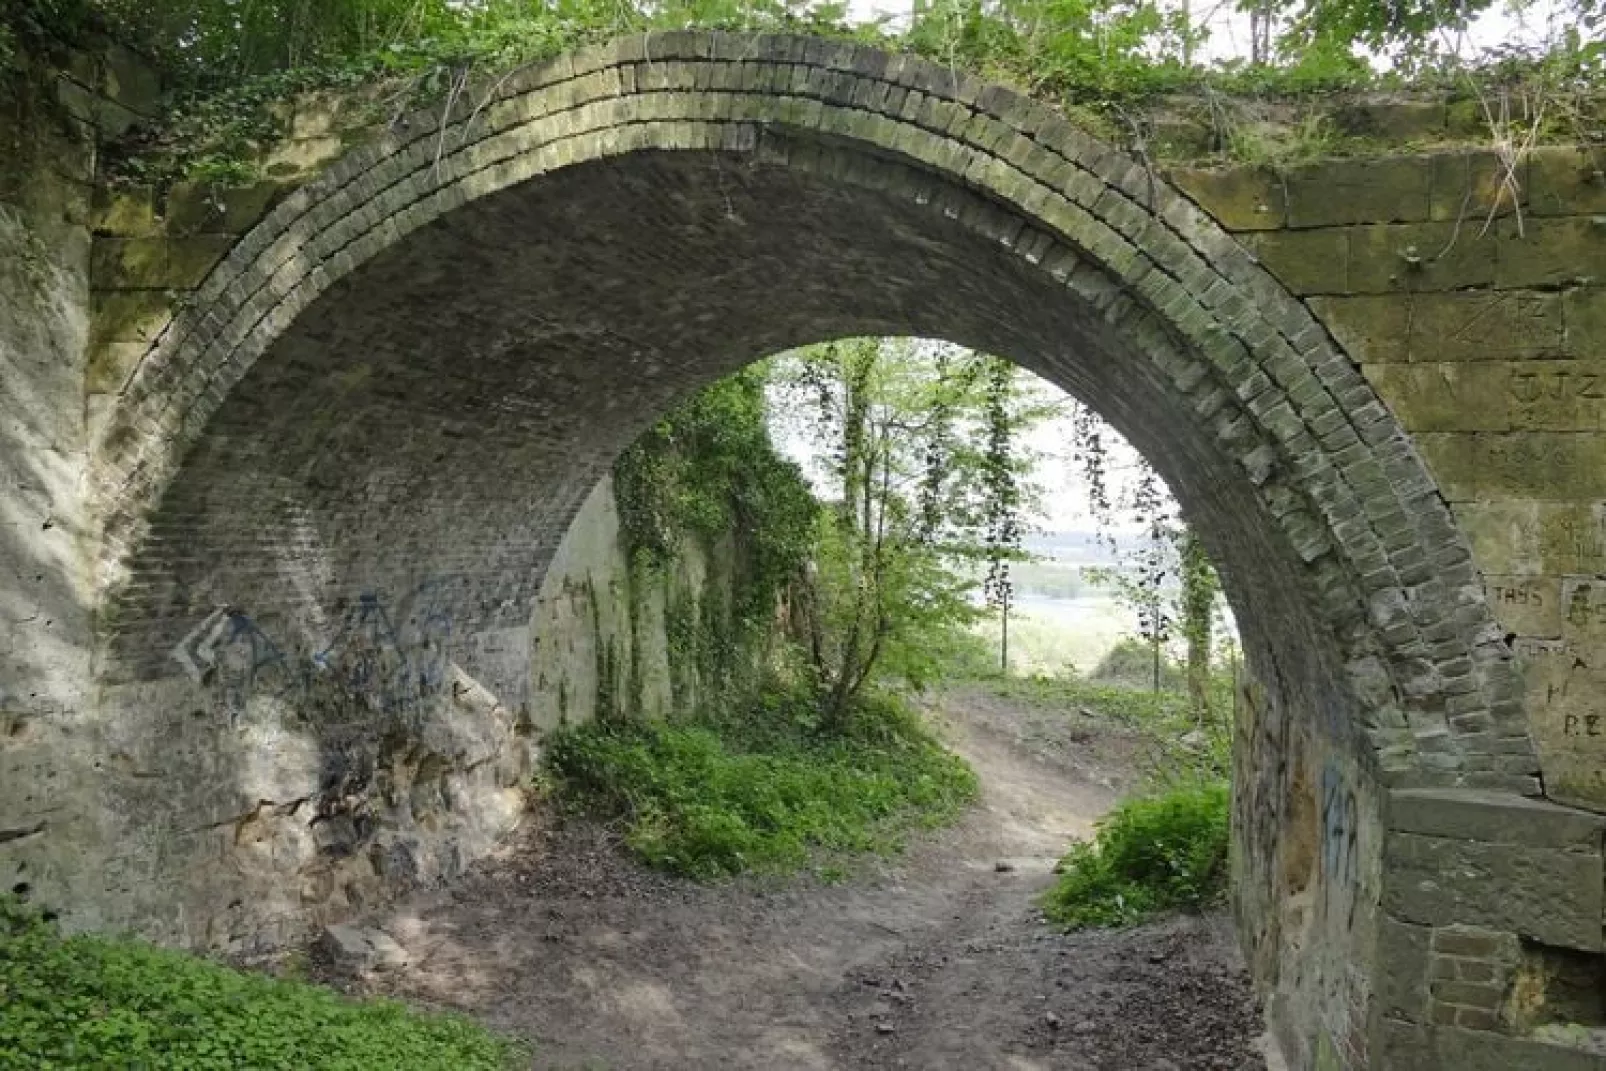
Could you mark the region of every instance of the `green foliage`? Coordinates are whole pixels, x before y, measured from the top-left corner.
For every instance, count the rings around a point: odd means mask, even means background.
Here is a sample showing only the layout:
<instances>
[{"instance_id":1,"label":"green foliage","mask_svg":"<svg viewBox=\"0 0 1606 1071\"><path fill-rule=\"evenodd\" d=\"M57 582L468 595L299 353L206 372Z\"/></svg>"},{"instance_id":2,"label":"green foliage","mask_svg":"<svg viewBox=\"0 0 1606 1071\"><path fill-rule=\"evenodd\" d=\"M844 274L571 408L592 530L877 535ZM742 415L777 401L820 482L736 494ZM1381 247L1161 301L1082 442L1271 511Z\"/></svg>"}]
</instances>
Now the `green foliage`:
<instances>
[{"instance_id":1,"label":"green foliage","mask_svg":"<svg viewBox=\"0 0 1606 1071\"><path fill-rule=\"evenodd\" d=\"M1089 675L1091 681L1136 689L1140 688L1152 690L1153 676L1152 650L1149 644L1141 640L1129 638L1121 641L1109 650ZM1183 684L1183 673L1173 660L1163 657L1160 664L1160 689L1164 692L1177 692Z\"/></svg>"},{"instance_id":2,"label":"green foliage","mask_svg":"<svg viewBox=\"0 0 1606 1071\"><path fill-rule=\"evenodd\" d=\"M592 723L560 733L550 742L549 761L569 797L579 805L625 818L627 845L650 864L704 880L745 871L786 871L806 866L817 852L895 850L907 829L950 821L977 793L976 777L963 760L945 750L906 707L886 696L866 696L839 731L823 733L817 703L811 696L778 692L739 714L687 724L635 723L614 726Z\"/></svg>"},{"instance_id":3,"label":"green foliage","mask_svg":"<svg viewBox=\"0 0 1606 1071\"><path fill-rule=\"evenodd\" d=\"M1090 926L1131 926L1167 910L1201 910L1219 902L1226 889L1229 834L1228 789L1224 782L1175 787L1167 792L1125 801L1101 821L1094 840L1073 845L1058 867L1061 877L1044 898L1043 909L1050 919L1072 929Z\"/></svg>"},{"instance_id":4,"label":"green foliage","mask_svg":"<svg viewBox=\"0 0 1606 1071\"><path fill-rule=\"evenodd\" d=\"M933 654L935 636L976 621L981 609L971 600L975 564L988 562L989 594L1008 597L1007 563L1023 556L1018 547L1021 524L1038 497L1030 478L1033 453L1020 444L1021 434L1045 412L1023 389L1015 368L1005 362L948 345L856 337L810 348L779 358L777 378L786 400L783 410L797 417L823 463L822 485L830 507L816 527L813 566L803 600L813 669L829 709L846 710L855 695L878 674L921 686L939 666Z\"/></svg>"},{"instance_id":5,"label":"green foliage","mask_svg":"<svg viewBox=\"0 0 1606 1071\"><path fill-rule=\"evenodd\" d=\"M798 467L775 451L765 417L766 367L761 363L719 381L667 413L618 458L612 472L624 543L631 558L633 592L654 571L666 569L690 541L721 549L720 557L731 564L729 592L707 590L694 602L673 591L665 614L672 661L680 674L696 672L707 700L742 667L755 663L755 648L768 642L783 593L799 578L810 555L819 506Z\"/></svg>"},{"instance_id":6,"label":"green foliage","mask_svg":"<svg viewBox=\"0 0 1606 1071\"><path fill-rule=\"evenodd\" d=\"M451 1068L488 1071L519 1065L516 1047L459 1016L417 1013L391 1001L350 1001L323 987L236 971L192 956L125 939L83 935L64 938L41 914L9 895L0 895L0 1067L38 1068L138 1068L182 1071L315 1068L350 1071Z\"/></svg>"}]
</instances>

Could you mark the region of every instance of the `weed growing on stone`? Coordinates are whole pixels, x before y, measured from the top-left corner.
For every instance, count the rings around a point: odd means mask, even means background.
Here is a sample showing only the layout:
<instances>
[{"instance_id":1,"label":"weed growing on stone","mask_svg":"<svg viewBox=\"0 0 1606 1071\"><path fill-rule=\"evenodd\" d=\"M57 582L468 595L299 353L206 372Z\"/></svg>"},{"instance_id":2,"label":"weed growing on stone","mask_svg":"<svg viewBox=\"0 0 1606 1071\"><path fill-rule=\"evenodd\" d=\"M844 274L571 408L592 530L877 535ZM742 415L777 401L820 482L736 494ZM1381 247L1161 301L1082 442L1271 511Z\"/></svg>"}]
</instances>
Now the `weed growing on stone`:
<instances>
[{"instance_id":1,"label":"weed growing on stone","mask_svg":"<svg viewBox=\"0 0 1606 1071\"><path fill-rule=\"evenodd\" d=\"M1043 907L1048 918L1071 929L1093 926L1130 926L1172 910L1198 911L1218 903L1226 891L1228 875L1228 790L1224 781L1177 787L1154 795L1127 800L1103 819L1093 840L1075 844L1059 864L1059 882L1044 896Z\"/></svg>"},{"instance_id":2,"label":"weed growing on stone","mask_svg":"<svg viewBox=\"0 0 1606 1071\"><path fill-rule=\"evenodd\" d=\"M202 959L129 939L84 935L65 937L40 912L9 895L0 895L0 1067L53 1068L109 1067L182 1069L313 1068L340 1071L455 1069L477 1071L510 1068L521 1063L518 1047L461 1016L420 1013L390 1001L352 1001L323 987L233 970Z\"/></svg>"},{"instance_id":3,"label":"weed growing on stone","mask_svg":"<svg viewBox=\"0 0 1606 1071\"><path fill-rule=\"evenodd\" d=\"M750 871L792 871L808 865L818 852L896 851L908 830L950 822L978 793L977 777L963 760L945 749L901 702L874 695L858 705L845 732L822 734L806 700L770 701L752 717L705 719L690 723L590 723L558 734L548 756L568 798L579 807L625 819L627 846L651 865L704 880Z\"/></svg>"}]
</instances>

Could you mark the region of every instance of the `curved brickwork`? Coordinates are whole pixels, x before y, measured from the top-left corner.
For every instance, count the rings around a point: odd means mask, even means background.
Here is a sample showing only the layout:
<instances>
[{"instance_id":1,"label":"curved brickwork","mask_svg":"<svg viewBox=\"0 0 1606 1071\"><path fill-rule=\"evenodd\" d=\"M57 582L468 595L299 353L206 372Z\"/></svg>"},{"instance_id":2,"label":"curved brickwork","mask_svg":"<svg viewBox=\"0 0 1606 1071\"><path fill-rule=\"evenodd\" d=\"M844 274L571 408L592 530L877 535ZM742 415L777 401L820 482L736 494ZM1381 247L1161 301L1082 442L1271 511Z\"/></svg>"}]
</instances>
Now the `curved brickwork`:
<instances>
[{"instance_id":1,"label":"curved brickwork","mask_svg":"<svg viewBox=\"0 0 1606 1071\"><path fill-rule=\"evenodd\" d=\"M1580 1067L1531 1029L1546 1004L1531 997L1602 951L1602 819L1537 799L1537 767L1509 645L1544 643L1549 669L1528 679L1552 734L1576 734L1551 796L1600 803L1589 639L1599 617L1588 519L1595 507L1602 291L1579 272L1606 251L1592 222L1602 189L1556 154L1529 162L1532 234L1486 249L1457 243L1457 211L1486 211L1487 162L1472 155L1318 162L1275 179L1249 168L1178 173L1191 199L1046 107L919 60L808 38L670 33L626 40L492 80L445 120L429 111L393 125L275 205L276 186L97 200L75 283L98 294L82 369L66 353L10 366L17 397L59 399L82 377L90 404L55 404L95 430L87 509L78 467L62 466L47 497L27 487L36 548L11 571L62 594L12 630L43 670L0 679L1 740L0 871L68 908L76 926L134 925L163 940L235 949L280 942L412 884L455 875L517 822L533 726L557 722L566 701L532 687L532 601L579 504L629 438L676 399L751 360L796 345L858 333L937 336L1013 359L1084 397L1146 453L1177 492L1223 570L1254 674L1235 707L1234 903L1250 964L1295 1068ZM593 631L557 639L604 677L611 661L601 624L621 582L581 567ZM296 113L306 142L274 150L277 159L331 160L340 141ZM1510 635L1495 625L1457 516L1491 576ZM0 458L19 472L76 452L62 444ZM68 543L97 556L92 592ZM82 641L62 640L63 610L82 618Z\"/></svg>"},{"instance_id":2,"label":"curved brickwork","mask_svg":"<svg viewBox=\"0 0 1606 1071\"><path fill-rule=\"evenodd\" d=\"M224 258L153 347L124 392L102 441L101 496L107 507L108 583L147 548L142 525L232 390L325 293L416 233L483 199L584 166L667 151L703 155L716 167L782 169L898 200L1007 250L1039 286L1052 285L1122 349L1119 374L1086 355L1023 351L1038 313L1028 308L1001 349L1098 402L1158 460L1188 505L1201 515L1229 496L1194 473L1256 488L1257 510L1276 520L1266 564L1242 553L1223 532L1204 525L1242 607L1254 573L1276 558L1303 563L1294 594L1267 597L1304 604L1287 619L1331 636L1341 654L1289 672L1316 680L1341 672L1380 766L1400 781L1533 789L1535 769L1510 662L1462 538L1408 438L1313 316L1191 202L1132 160L1080 132L1047 107L915 59L806 38L670 34L631 39L524 70L498 83L494 99L440 127L432 114L415 116L379 144L355 151L279 205ZM1348 705L1336 679L1308 688L1308 702ZM651 415L631 412L609 445ZM1151 405L1118 376L1155 390ZM138 630L137 615L123 611L118 627ZM1279 654L1290 667L1314 656ZM1265 652L1289 646L1264 636Z\"/></svg>"}]
</instances>

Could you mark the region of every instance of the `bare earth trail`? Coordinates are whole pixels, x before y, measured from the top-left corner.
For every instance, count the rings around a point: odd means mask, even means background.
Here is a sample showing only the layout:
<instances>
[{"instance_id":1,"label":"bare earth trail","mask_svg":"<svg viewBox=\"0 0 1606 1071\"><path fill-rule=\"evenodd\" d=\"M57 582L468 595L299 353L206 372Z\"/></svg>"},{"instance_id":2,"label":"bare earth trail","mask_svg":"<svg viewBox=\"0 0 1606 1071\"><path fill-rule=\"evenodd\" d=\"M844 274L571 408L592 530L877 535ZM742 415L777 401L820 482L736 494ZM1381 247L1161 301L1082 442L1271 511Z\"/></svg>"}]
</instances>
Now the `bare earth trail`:
<instances>
[{"instance_id":1,"label":"bare earth trail","mask_svg":"<svg viewBox=\"0 0 1606 1071\"><path fill-rule=\"evenodd\" d=\"M419 897L371 920L407 948L410 965L371 977L363 988L459 1009L535 1044L539 1069L1087 1069L1095 1071L1183 1071L1263 1068L1251 1045L1260 1025L1227 923L1221 917L1173 920L1121 933L1058 934L1043 923L1034 905L1066 844L1116 801L1129 776L1131 742L1103 723L1032 711L982 693L947 694L932 713L948 740L974 764L983 784L983 801L953 828L915 837L904 856L859 866L840 884L797 877L703 886L650 872L622 855L610 830L594 823L533 824L506 850L445 892Z\"/></svg>"}]
</instances>

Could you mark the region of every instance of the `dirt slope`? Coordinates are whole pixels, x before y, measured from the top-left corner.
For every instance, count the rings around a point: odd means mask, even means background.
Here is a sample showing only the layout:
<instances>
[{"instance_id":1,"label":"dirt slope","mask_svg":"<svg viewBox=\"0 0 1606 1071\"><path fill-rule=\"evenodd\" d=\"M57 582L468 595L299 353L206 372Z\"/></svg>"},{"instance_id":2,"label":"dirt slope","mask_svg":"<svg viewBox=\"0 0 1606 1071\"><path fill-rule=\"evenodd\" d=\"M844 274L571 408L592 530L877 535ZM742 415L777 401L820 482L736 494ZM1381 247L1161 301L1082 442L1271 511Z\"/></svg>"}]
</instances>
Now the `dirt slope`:
<instances>
[{"instance_id":1,"label":"dirt slope","mask_svg":"<svg viewBox=\"0 0 1606 1071\"><path fill-rule=\"evenodd\" d=\"M807 878L699 886L646 871L621 855L611 830L593 823L532 824L509 849L443 894L420 897L371 920L398 939L411 956L410 966L373 977L364 988L461 1009L537 1045L536 1068L547 1069L1065 1069L1132 1071L1263 1068L1251 1045L1259 1023L1226 923L1220 918L1174 920L1123 933L1055 934L1033 908L1067 839L1084 834L1129 781L1129 740L1092 722L1042 717L973 691L948 695L933 712L947 737L977 768L985 790L981 803L958 827L918 838L903 857L864 865L838 885Z\"/></svg>"}]
</instances>

